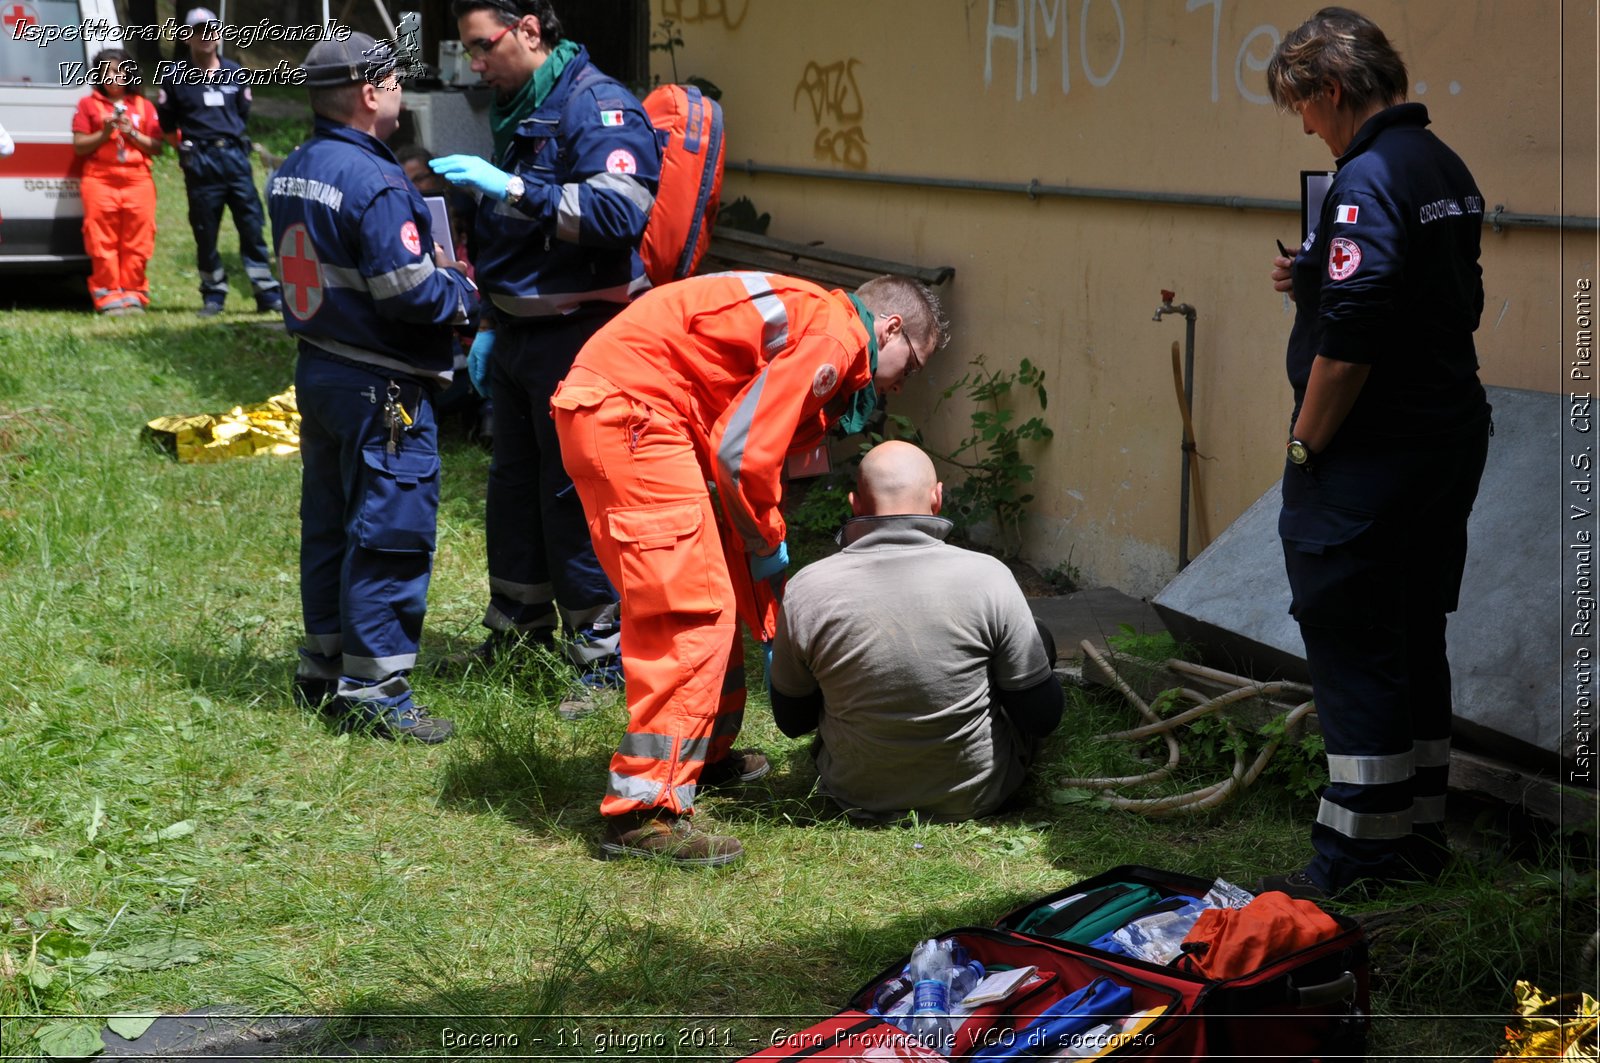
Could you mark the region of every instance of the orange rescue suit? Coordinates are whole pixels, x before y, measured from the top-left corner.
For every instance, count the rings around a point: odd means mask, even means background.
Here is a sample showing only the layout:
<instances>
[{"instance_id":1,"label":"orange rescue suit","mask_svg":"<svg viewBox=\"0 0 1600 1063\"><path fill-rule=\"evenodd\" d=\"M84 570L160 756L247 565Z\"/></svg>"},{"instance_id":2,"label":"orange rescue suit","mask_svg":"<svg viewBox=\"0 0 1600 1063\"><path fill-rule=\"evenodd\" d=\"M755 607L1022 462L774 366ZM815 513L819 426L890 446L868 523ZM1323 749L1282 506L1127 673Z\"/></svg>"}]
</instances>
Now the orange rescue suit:
<instances>
[{"instance_id":1,"label":"orange rescue suit","mask_svg":"<svg viewBox=\"0 0 1600 1063\"><path fill-rule=\"evenodd\" d=\"M156 190L148 157L119 131L114 130L107 141L82 160L81 194L84 208L83 239L92 267L88 285L97 310L134 299L141 305L149 304L146 265L154 250L156 227ZM114 113L115 102L95 90L79 100L71 126L75 133L97 133ZM129 92L122 100L134 129L160 141L161 132L153 104L141 96Z\"/></svg>"},{"instance_id":2,"label":"orange rescue suit","mask_svg":"<svg viewBox=\"0 0 1600 1063\"><path fill-rule=\"evenodd\" d=\"M868 333L846 294L773 273L731 273L685 279L648 292L606 325L585 345L551 402L564 463L580 494L599 561L621 593L621 641L630 723L611 765L603 816L657 808L680 814L691 813L701 768L728 755L743 719L744 691L738 621L741 617L764 642L773 636L777 609L769 587L752 585L745 553L771 552L785 537L779 506L784 459L792 451L816 447L854 393L872 384ZM707 482L714 485L723 520L715 512Z\"/></svg>"}]
</instances>

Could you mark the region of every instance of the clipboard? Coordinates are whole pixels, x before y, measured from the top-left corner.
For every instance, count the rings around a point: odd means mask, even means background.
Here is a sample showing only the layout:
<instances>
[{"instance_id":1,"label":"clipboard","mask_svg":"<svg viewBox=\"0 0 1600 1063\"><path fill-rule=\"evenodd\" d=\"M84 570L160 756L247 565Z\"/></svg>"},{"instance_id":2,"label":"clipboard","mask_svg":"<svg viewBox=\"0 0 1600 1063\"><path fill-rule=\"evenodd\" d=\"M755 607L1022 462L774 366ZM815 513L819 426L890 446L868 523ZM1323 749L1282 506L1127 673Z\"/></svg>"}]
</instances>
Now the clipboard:
<instances>
[{"instance_id":1,"label":"clipboard","mask_svg":"<svg viewBox=\"0 0 1600 1063\"><path fill-rule=\"evenodd\" d=\"M431 233L434 241L443 246L449 257L454 259L456 243L450 225L448 208L445 197L436 195L423 196L431 217Z\"/></svg>"},{"instance_id":2,"label":"clipboard","mask_svg":"<svg viewBox=\"0 0 1600 1063\"><path fill-rule=\"evenodd\" d=\"M1304 171L1300 172L1301 209L1300 213L1302 244L1310 235L1321 214L1322 206L1337 171Z\"/></svg>"}]
</instances>

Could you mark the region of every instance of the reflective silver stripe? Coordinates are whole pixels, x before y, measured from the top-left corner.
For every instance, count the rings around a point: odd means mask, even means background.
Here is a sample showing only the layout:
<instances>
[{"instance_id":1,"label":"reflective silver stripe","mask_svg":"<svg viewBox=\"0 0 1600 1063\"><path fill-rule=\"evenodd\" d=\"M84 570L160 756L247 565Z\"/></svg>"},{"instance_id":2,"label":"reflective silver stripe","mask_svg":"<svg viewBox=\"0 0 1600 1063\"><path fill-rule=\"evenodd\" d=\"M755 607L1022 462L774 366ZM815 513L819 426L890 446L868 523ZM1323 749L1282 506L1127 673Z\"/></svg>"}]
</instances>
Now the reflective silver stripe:
<instances>
[{"instance_id":1,"label":"reflective silver stripe","mask_svg":"<svg viewBox=\"0 0 1600 1063\"><path fill-rule=\"evenodd\" d=\"M1413 825L1442 823L1446 817L1446 797L1442 796L1418 798L1413 801L1412 810Z\"/></svg>"},{"instance_id":2,"label":"reflective silver stripe","mask_svg":"<svg viewBox=\"0 0 1600 1063\"><path fill-rule=\"evenodd\" d=\"M436 381L442 385L448 385L454 375L451 370L431 372L389 356L317 335L298 333L298 338L311 346L359 363L419 380Z\"/></svg>"},{"instance_id":3,"label":"reflective silver stripe","mask_svg":"<svg viewBox=\"0 0 1600 1063\"><path fill-rule=\"evenodd\" d=\"M648 807L654 807L658 805L660 797L665 787L640 776L626 776L612 771L608 777L607 793L611 796L639 803Z\"/></svg>"},{"instance_id":4,"label":"reflective silver stripe","mask_svg":"<svg viewBox=\"0 0 1600 1063\"><path fill-rule=\"evenodd\" d=\"M552 603L554 599L553 584L548 582L533 584L519 583L491 576L490 581L491 593L498 594L524 605L535 605Z\"/></svg>"},{"instance_id":5,"label":"reflective silver stripe","mask_svg":"<svg viewBox=\"0 0 1600 1063\"><path fill-rule=\"evenodd\" d=\"M496 606L490 605L486 611L483 624L489 630L497 632L515 632L525 635L537 632L553 632L557 625L557 619L554 608L532 620L519 624L514 622Z\"/></svg>"},{"instance_id":6,"label":"reflective silver stripe","mask_svg":"<svg viewBox=\"0 0 1600 1063\"><path fill-rule=\"evenodd\" d=\"M705 762L711 746L712 738L702 738L683 740L680 745L680 761L685 762Z\"/></svg>"},{"instance_id":7,"label":"reflective silver stripe","mask_svg":"<svg viewBox=\"0 0 1600 1063\"><path fill-rule=\"evenodd\" d=\"M752 304L764 320L763 347L769 356L781 351L788 343L788 319L787 310L781 299L772 289L770 275L756 272L739 272L732 275L741 280L750 296Z\"/></svg>"},{"instance_id":8,"label":"reflective silver stripe","mask_svg":"<svg viewBox=\"0 0 1600 1063\"><path fill-rule=\"evenodd\" d=\"M276 290L278 286L269 266L260 265L245 266L247 277L253 281L266 280L274 281L270 290Z\"/></svg>"},{"instance_id":9,"label":"reflective silver stripe","mask_svg":"<svg viewBox=\"0 0 1600 1063\"><path fill-rule=\"evenodd\" d=\"M558 202L556 222L556 235L558 239L570 243L577 243L580 237L582 216L580 192L582 187L576 183L561 186Z\"/></svg>"},{"instance_id":10,"label":"reflective silver stripe","mask_svg":"<svg viewBox=\"0 0 1600 1063\"><path fill-rule=\"evenodd\" d=\"M380 680L415 666L417 654L413 652L383 657L363 657L347 654L343 656L345 674L356 678Z\"/></svg>"},{"instance_id":11,"label":"reflective silver stripe","mask_svg":"<svg viewBox=\"0 0 1600 1063\"><path fill-rule=\"evenodd\" d=\"M1385 756L1358 756L1328 755L1330 782L1359 785L1381 785L1402 782L1411 778L1413 774L1412 754L1408 752Z\"/></svg>"},{"instance_id":12,"label":"reflective silver stripe","mask_svg":"<svg viewBox=\"0 0 1600 1063\"><path fill-rule=\"evenodd\" d=\"M514 296L491 292L490 298L494 305L510 314L520 317L550 317L560 315L588 302L628 303L632 295L649 287L648 279L642 275L626 284L588 291L553 293L536 296Z\"/></svg>"},{"instance_id":13,"label":"reflective silver stripe","mask_svg":"<svg viewBox=\"0 0 1600 1063\"><path fill-rule=\"evenodd\" d=\"M590 634L570 642L565 646L568 659L582 671L586 671L597 662L604 661L618 656L620 647L620 631L613 631L608 634Z\"/></svg>"},{"instance_id":14,"label":"reflective silver stripe","mask_svg":"<svg viewBox=\"0 0 1600 1063\"><path fill-rule=\"evenodd\" d=\"M728 421L718 453L718 461L735 491L739 488L742 476L742 467L750 429L767 379L769 367L764 367L746 391L743 398ZM736 532L744 542L747 550L753 554L767 548L763 533L750 514L746 513L740 499L727 499L726 511L732 514Z\"/></svg>"},{"instance_id":15,"label":"reflective silver stripe","mask_svg":"<svg viewBox=\"0 0 1600 1063\"><path fill-rule=\"evenodd\" d=\"M336 657L333 661L317 656L301 655L296 668L296 677L328 681L336 681L340 678L341 670Z\"/></svg>"},{"instance_id":16,"label":"reflective silver stripe","mask_svg":"<svg viewBox=\"0 0 1600 1063\"><path fill-rule=\"evenodd\" d=\"M728 736L737 736L742 727L744 712L742 710L735 712L727 713L717 716L713 722L712 735L713 739Z\"/></svg>"},{"instance_id":17,"label":"reflective silver stripe","mask_svg":"<svg viewBox=\"0 0 1600 1063\"><path fill-rule=\"evenodd\" d=\"M580 610L567 610L557 605L565 624L574 631L588 625L598 632L612 630L618 627L619 603L606 603Z\"/></svg>"},{"instance_id":18,"label":"reflective silver stripe","mask_svg":"<svg viewBox=\"0 0 1600 1063\"><path fill-rule=\"evenodd\" d=\"M323 263L320 267L320 274L324 287L331 287L367 291L369 287L367 279L356 268L334 266Z\"/></svg>"},{"instance_id":19,"label":"reflective silver stripe","mask_svg":"<svg viewBox=\"0 0 1600 1063\"><path fill-rule=\"evenodd\" d=\"M1451 739L1439 739L1414 742L1413 753L1415 765L1419 768L1448 767L1450 761Z\"/></svg>"},{"instance_id":20,"label":"reflective silver stripe","mask_svg":"<svg viewBox=\"0 0 1600 1063\"><path fill-rule=\"evenodd\" d=\"M679 804L679 809L683 812L688 812L692 810L697 790L697 786L691 783L674 788L674 794Z\"/></svg>"},{"instance_id":21,"label":"reflective silver stripe","mask_svg":"<svg viewBox=\"0 0 1600 1063\"><path fill-rule=\"evenodd\" d=\"M1316 819L1317 822L1347 837L1358 839L1389 840L1404 838L1412 832L1412 809L1389 813L1356 813L1322 798Z\"/></svg>"},{"instance_id":22,"label":"reflective silver stripe","mask_svg":"<svg viewBox=\"0 0 1600 1063\"><path fill-rule=\"evenodd\" d=\"M369 283L372 295L376 299L392 298L403 294L426 282L437 271L433 259L425 258L422 260L370 278Z\"/></svg>"},{"instance_id":23,"label":"reflective silver stripe","mask_svg":"<svg viewBox=\"0 0 1600 1063\"><path fill-rule=\"evenodd\" d=\"M367 686L359 686L347 680L340 681L337 694L342 698L358 700L374 700L380 698L390 698L401 697L411 690L407 677L395 675L380 682Z\"/></svg>"},{"instance_id":24,"label":"reflective silver stripe","mask_svg":"<svg viewBox=\"0 0 1600 1063\"><path fill-rule=\"evenodd\" d=\"M676 740L673 736L646 732L628 732L623 735L617 747L617 753L622 756L647 758L662 761L670 760L676 746Z\"/></svg>"},{"instance_id":25,"label":"reflective silver stripe","mask_svg":"<svg viewBox=\"0 0 1600 1063\"><path fill-rule=\"evenodd\" d=\"M311 653L326 657L337 657L342 651L342 633L320 634L307 633L304 636L303 645Z\"/></svg>"}]
</instances>

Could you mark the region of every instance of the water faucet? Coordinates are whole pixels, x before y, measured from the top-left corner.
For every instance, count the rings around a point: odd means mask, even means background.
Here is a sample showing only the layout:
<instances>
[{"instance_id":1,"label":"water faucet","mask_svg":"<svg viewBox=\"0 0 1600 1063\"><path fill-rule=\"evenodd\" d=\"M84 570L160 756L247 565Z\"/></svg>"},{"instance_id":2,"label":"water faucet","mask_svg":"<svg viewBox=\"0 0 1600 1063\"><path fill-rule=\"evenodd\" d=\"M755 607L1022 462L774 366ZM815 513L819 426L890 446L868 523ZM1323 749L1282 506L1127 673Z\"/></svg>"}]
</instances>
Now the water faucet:
<instances>
[{"instance_id":1,"label":"water faucet","mask_svg":"<svg viewBox=\"0 0 1600 1063\"><path fill-rule=\"evenodd\" d=\"M1154 314L1152 320L1159 322L1164 314L1180 314L1188 320L1193 321L1196 315L1195 309L1187 303L1173 305L1172 301L1175 296L1175 292L1163 289L1160 293L1163 301Z\"/></svg>"}]
</instances>

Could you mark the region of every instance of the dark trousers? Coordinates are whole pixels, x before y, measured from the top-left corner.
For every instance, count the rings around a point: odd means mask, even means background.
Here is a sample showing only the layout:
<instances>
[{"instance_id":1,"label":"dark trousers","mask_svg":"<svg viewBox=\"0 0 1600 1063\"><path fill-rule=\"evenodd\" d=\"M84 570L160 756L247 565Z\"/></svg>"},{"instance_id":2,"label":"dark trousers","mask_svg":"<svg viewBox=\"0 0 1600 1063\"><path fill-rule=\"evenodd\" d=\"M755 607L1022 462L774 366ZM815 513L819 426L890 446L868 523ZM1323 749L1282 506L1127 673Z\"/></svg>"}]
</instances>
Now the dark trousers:
<instances>
[{"instance_id":1,"label":"dark trousers","mask_svg":"<svg viewBox=\"0 0 1600 1063\"><path fill-rule=\"evenodd\" d=\"M229 290L217 244L224 208L230 209L239 238L241 258L253 291L258 295L279 289L279 283L272 273L269 252L263 236L264 213L252 173L249 156L241 144L198 144L183 156L190 225L195 239L200 290L204 299L224 299Z\"/></svg>"},{"instance_id":2,"label":"dark trousers","mask_svg":"<svg viewBox=\"0 0 1600 1063\"><path fill-rule=\"evenodd\" d=\"M572 636L588 636L598 618L602 637L574 663L586 668L601 657L614 655L618 595L595 556L582 504L563 463L550 409L550 398L585 342L622 307L609 305L554 318L499 323L491 368L495 420L486 512L486 531L491 597L484 624L493 630L546 639L558 627L557 602Z\"/></svg>"},{"instance_id":3,"label":"dark trousers","mask_svg":"<svg viewBox=\"0 0 1600 1063\"><path fill-rule=\"evenodd\" d=\"M1467 524L1485 463L1489 424L1485 421L1453 436L1379 448L1333 450L1316 461L1313 473L1286 467L1280 529L1293 600L1291 610L1300 625L1331 774L1311 834L1316 855L1307 870L1323 889L1340 890L1359 880L1404 878L1437 871L1443 857L1445 801L1452 717L1450 668L1446 655L1446 615L1456 608L1467 547Z\"/></svg>"},{"instance_id":4,"label":"dark trousers","mask_svg":"<svg viewBox=\"0 0 1600 1063\"><path fill-rule=\"evenodd\" d=\"M297 674L304 678L338 683L340 697L402 708L411 696L407 674L415 664L423 624L436 532L440 466L432 401L426 386L313 354L302 348L294 379L301 416L302 493L301 500L301 594L306 637ZM400 434L395 453L388 453L389 431L384 413L390 381L399 384L398 399L414 422Z\"/></svg>"}]
</instances>

